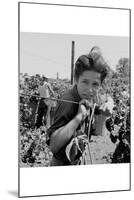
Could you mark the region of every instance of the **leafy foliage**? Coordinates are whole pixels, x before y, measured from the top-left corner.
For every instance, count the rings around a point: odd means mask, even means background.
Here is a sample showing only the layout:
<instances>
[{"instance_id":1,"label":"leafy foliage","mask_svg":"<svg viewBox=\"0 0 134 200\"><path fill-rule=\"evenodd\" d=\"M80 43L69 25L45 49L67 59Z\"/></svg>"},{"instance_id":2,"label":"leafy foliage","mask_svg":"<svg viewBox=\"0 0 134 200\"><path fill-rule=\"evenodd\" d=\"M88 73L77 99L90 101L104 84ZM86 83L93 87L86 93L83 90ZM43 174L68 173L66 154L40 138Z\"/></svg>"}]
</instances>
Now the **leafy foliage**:
<instances>
[{"instance_id":1,"label":"leafy foliage","mask_svg":"<svg viewBox=\"0 0 134 200\"><path fill-rule=\"evenodd\" d=\"M71 142L67 145L66 150L66 154L68 159L71 163L72 165L76 164L80 164L80 159L84 154L85 149L87 142L88 144L88 139L86 135L84 133L80 132L76 134L77 136L73 138L72 138Z\"/></svg>"},{"instance_id":2,"label":"leafy foliage","mask_svg":"<svg viewBox=\"0 0 134 200\"><path fill-rule=\"evenodd\" d=\"M129 66L130 68L129 63L129 59L127 58L120 58L116 67L116 69L117 73L118 73L122 76L129 76Z\"/></svg>"},{"instance_id":3,"label":"leafy foliage","mask_svg":"<svg viewBox=\"0 0 134 200\"><path fill-rule=\"evenodd\" d=\"M130 160L130 108L129 85L129 76L124 76L118 71L114 74L112 71L112 79L106 79L105 84L103 88L104 92L109 93L114 100L115 106L113 114L106 122L106 126L108 130L109 136L110 141L105 141L105 138L97 136L92 136L90 141L91 151L94 163L129 162ZM32 97L24 96L20 95L20 167L49 166L52 157L52 153L46 143L46 133L47 129L44 125L37 129L35 126L35 114L38 101L38 97ZM85 134L80 133L78 137L73 139L67 147L66 152L67 157L72 164L76 164L85 163L85 146L87 143L87 139ZM33 76L28 76L28 74L21 74L20 81L20 93L39 95L38 87L43 78L39 75ZM71 88L70 82L67 80L49 80L55 92L55 97L58 98L69 88ZM53 121L53 114L55 109L56 103L54 103L51 112L51 118ZM128 65L127 64L127 60L121 60L118 64L121 66L122 61L124 66ZM106 146L106 152L103 151ZM114 148L111 146L114 145Z\"/></svg>"}]
</instances>

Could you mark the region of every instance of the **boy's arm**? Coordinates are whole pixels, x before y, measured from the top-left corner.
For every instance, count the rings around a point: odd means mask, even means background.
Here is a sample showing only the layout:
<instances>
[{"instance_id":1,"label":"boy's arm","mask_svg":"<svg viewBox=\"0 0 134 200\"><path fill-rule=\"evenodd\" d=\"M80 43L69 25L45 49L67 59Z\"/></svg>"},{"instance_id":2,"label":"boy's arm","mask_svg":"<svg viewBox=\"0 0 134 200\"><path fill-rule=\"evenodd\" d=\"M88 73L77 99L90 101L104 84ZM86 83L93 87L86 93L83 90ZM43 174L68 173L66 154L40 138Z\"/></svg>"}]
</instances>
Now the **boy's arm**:
<instances>
[{"instance_id":1,"label":"boy's arm","mask_svg":"<svg viewBox=\"0 0 134 200\"><path fill-rule=\"evenodd\" d=\"M50 148L53 153L57 153L70 139L73 135L78 126L82 120L84 120L87 115L89 114L89 110L87 109L86 108L84 105L80 104L79 107L78 114L68 123L62 128L60 128L54 132L52 134L50 140Z\"/></svg>"},{"instance_id":2,"label":"boy's arm","mask_svg":"<svg viewBox=\"0 0 134 200\"><path fill-rule=\"evenodd\" d=\"M62 128L60 128L54 132L51 136L50 143L50 148L53 153L57 153L70 139L72 137L74 133L81 121L81 117L80 116L76 116L76 117L72 119L69 123Z\"/></svg>"}]
</instances>

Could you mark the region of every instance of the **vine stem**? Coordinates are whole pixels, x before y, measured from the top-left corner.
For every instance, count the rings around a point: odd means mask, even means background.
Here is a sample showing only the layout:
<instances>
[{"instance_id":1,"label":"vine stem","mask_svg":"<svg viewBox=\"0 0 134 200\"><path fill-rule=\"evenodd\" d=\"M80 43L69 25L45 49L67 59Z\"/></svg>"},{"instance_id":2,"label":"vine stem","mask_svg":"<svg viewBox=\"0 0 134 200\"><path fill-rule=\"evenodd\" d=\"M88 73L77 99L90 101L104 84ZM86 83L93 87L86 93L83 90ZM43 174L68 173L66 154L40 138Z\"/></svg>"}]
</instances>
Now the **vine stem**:
<instances>
[{"instance_id":1,"label":"vine stem","mask_svg":"<svg viewBox=\"0 0 134 200\"><path fill-rule=\"evenodd\" d=\"M93 164L91 152L89 141L90 130L91 128L91 124L93 117L96 105L96 103L94 103L91 115L89 122L88 133L88 150L91 164Z\"/></svg>"}]
</instances>

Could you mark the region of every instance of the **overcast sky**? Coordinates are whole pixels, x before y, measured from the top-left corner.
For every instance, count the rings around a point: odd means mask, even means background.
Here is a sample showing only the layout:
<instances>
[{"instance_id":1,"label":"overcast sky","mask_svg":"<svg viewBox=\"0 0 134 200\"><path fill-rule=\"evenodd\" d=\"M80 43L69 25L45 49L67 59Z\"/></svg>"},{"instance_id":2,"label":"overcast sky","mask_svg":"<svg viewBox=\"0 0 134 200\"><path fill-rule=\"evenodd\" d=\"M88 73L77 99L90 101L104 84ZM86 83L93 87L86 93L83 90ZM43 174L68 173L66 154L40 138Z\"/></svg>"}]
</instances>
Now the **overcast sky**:
<instances>
[{"instance_id":1,"label":"overcast sky","mask_svg":"<svg viewBox=\"0 0 134 200\"><path fill-rule=\"evenodd\" d=\"M35 73L43 74L51 78L56 78L56 73L58 72L60 78L70 78L71 70L71 45L72 41L75 41L75 61L79 56L83 54L87 54L93 46L98 46L102 49L103 55L108 63L112 69L114 69L118 61L121 57L129 57L129 37L105 36L81 35L58 34L36 33L25 32L21 32L20 35L20 72L31 74L37 74Z\"/></svg>"}]
</instances>

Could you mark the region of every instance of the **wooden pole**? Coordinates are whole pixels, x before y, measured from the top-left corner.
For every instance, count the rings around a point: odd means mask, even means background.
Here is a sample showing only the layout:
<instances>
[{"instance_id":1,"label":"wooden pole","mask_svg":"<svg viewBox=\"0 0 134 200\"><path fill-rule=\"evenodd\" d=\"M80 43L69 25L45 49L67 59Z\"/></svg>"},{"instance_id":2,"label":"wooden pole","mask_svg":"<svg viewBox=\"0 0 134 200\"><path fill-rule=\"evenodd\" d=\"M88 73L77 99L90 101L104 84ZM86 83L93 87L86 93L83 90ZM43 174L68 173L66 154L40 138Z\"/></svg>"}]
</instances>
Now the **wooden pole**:
<instances>
[{"instance_id":1,"label":"wooden pole","mask_svg":"<svg viewBox=\"0 0 134 200\"><path fill-rule=\"evenodd\" d=\"M75 43L76 42L72 41L72 46L71 59L71 84L73 84L74 74L74 53L75 47Z\"/></svg>"}]
</instances>

